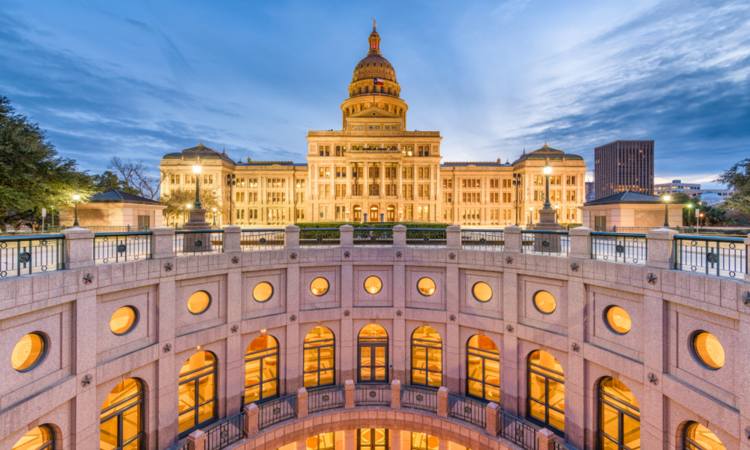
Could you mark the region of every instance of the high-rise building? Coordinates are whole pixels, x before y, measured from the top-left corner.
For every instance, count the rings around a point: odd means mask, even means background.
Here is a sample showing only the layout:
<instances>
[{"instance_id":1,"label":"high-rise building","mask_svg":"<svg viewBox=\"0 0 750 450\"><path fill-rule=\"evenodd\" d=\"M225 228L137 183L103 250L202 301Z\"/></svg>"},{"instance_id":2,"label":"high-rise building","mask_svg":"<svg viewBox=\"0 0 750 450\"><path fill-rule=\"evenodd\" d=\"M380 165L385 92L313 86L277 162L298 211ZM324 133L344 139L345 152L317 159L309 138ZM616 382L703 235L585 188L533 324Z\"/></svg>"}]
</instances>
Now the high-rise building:
<instances>
[{"instance_id":1,"label":"high-rise building","mask_svg":"<svg viewBox=\"0 0 750 450\"><path fill-rule=\"evenodd\" d=\"M216 213L218 225L275 225L299 222L397 222L427 222L499 226L537 222L544 202L545 188L543 167L550 164L550 201L560 223L581 223L584 198L585 163L583 157L547 146L525 153L513 163L489 162L441 162L441 136L439 131L407 130L406 123L408 105L401 97L401 90L393 65L381 54L379 33L374 29L369 37L369 52L355 67L347 98L341 104L342 130L309 131L307 137L307 164L278 161L235 162L225 154L201 145L164 156L161 163L161 193L167 196L179 190L193 191L196 185L190 167L199 160L203 167L201 190L214 193L217 212L209 211L209 222ZM186 215L178 211L168 219L168 223L179 225Z\"/></svg>"},{"instance_id":2,"label":"high-rise building","mask_svg":"<svg viewBox=\"0 0 750 450\"><path fill-rule=\"evenodd\" d=\"M597 199L621 192L634 192L653 195L654 175L654 140L618 140L595 148L595 195Z\"/></svg>"}]
</instances>

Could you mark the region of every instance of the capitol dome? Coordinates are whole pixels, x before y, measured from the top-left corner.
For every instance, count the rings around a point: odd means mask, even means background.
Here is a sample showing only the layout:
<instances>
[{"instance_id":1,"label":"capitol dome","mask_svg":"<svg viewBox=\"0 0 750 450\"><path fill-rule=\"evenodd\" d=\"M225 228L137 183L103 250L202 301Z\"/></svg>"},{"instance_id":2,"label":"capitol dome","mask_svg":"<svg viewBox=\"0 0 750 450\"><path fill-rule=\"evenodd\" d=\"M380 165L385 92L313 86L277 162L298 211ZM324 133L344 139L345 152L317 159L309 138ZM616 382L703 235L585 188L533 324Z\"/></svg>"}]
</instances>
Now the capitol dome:
<instances>
[{"instance_id":1,"label":"capitol dome","mask_svg":"<svg viewBox=\"0 0 750 450\"><path fill-rule=\"evenodd\" d=\"M400 89L397 82L395 69L389 61L381 54L380 47L380 37L373 21L373 29L368 39L369 43L369 47L368 54L356 64L353 74L352 81L350 85L350 95L375 94L380 94L398 96Z\"/></svg>"}]
</instances>

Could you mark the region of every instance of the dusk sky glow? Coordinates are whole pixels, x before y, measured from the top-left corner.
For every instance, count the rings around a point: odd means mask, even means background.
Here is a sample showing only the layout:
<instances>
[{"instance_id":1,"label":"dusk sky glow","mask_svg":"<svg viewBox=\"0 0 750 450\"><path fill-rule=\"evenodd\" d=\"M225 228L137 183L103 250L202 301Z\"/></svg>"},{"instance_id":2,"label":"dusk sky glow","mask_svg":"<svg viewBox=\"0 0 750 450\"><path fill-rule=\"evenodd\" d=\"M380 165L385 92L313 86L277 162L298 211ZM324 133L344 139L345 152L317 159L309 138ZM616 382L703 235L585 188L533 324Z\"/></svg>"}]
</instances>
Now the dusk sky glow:
<instances>
[{"instance_id":1,"label":"dusk sky glow","mask_svg":"<svg viewBox=\"0 0 750 450\"><path fill-rule=\"evenodd\" d=\"M514 0L486 2L343 2L73 1L39 2L3 0L0 15L0 93L45 130L49 139L64 156L76 159L83 170L101 171L112 156L142 160L156 169L161 155L200 143L227 151L237 161L245 158L304 161L306 130L341 128L340 110L356 62L366 54L372 16L377 18L383 53L393 64L409 109L408 128L441 131L443 161L513 159L544 144L584 155L591 171L594 146L618 139L655 139L657 181L674 178L707 183L742 157L750 157L750 1L584 0L580 1Z\"/></svg>"}]
</instances>

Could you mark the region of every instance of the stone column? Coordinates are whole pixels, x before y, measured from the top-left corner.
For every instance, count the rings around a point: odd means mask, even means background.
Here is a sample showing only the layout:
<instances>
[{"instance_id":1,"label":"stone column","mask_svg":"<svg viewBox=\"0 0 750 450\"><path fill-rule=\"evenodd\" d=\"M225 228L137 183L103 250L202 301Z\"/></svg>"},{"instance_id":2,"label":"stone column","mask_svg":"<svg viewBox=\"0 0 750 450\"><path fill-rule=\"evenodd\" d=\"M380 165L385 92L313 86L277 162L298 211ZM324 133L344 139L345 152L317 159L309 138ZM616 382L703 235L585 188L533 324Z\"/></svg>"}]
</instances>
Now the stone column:
<instances>
[{"instance_id":1,"label":"stone column","mask_svg":"<svg viewBox=\"0 0 750 450\"><path fill-rule=\"evenodd\" d=\"M396 248L402 248L407 246L406 237L407 227L400 224L393 227L393 246Z\"/></svg>"},{"instance_id":2,"label":"stone column","mask_svg":"<svg viewBox=\"0 0 750 450\"><path fill-rule=\"evenodd\" d=\"M196 430L189 434L188 440L191 444L191 450L206 450L206 443L207 437L206 433L199 429L200 430Z\"/></svg>"},{"instance_id":3,"label":"stone column","mask_svg":"<svg viewBox=\"0 0 750 450\"><path fill-rule=\"evenodd\" d=\"M356 438L356 430L351 429L347 429L346 431L345 429L345 449L343 450L356 450L357 445Z\"/></svg>"},{"instance_id":4,"label":"stone column","mask_svg":"<svg viewBox=\"0 0 750 450\"><path fill-rule=\"evenodd\" d=\"M674 230L665 228L651 229L647 235L647 260L646 265L653 268L672 269L674 264L674 235L678 233Z\"/></svg>"},{"instance_id":5,"label":"stone column","mask_svg":"<svg viewBox=\"0 0 750 450\"><path fill-rule=\"evenodd\" d=\"M552 431L546 428L542 428L536 432L536 436L537 448L539 450L550 450L555 435Z\"/></svg>"},{"instance_id":6,"label":"stone column","mask_svg":"<svg viewBox=\"0 0 750 450\"><path fill-rule=\"evenodd\" d=\"M75 340L74 364L77 381L76 385L77 391L74 399L75 407L74 414L75 449L93 450L97 448L99 421L99 406L96 395L97 377L96 365L97 343L95 327L80 325L74 328ZM82 324L92 324L97 322L97 308L96 295L94 291L80 293L75 303L75 323Z\"/></svg>"},{"instance_id":7,"label":"stone column","mask_svg":"<svg viewBox=\"0 0 750 450\"><path fill-rule=\"evenodd\" d=\"M460 226L456 225L451 225L446 228L446 245L448 249L461 249L461 230Z\"/></svg>"},{"instance_id":8,"label":"stone column","mask_svg":"<svg viewBox=\"0 0 750 450\"><path fill-rule=\"evenodd\" d=\"M174 256L174 238L175 232L173 228L157 228L151 230L152 235L151 238L151 255L152 259L156 259L169 258Z\"/></svg>"},{"instance_id":9,"label":"stone column","mask_svg":"<svg viewBox=\"0 0 750 450\"><path fill-rule=\"evenodd\" d=\"M309 409L308 404L308 393L305 387L300 387L297 391L297 418L300 419L307 417Z\"/></svg>"},{"instance_id":10,"label":"stone column","mask_svg":"<svg viewBox=\"0 0 750 450\"><path fill-rule=\"evenodd\" d=\"M437 390L437 415L440 417L448 417L449 406L448 401L448 396L449 392L448 387L442 386Z\"/></svg>"},{"instance_id":11,"label":"stone column","mask_svg":"<svg viewBox=\"0 0 750 450\"><path fill-rule=\"evenodd\" d=\"M228 226L224 228L223 245L223 253L241 252L241 227L237 226Z\"/></svg>"},{"instance_id":12,"label":"stone column","mask_svg":"<svg viewBox=\"0 0 750 450\"><path fill-rule=\"evenodd\" d=\"M347 379L344 384L344 390L345 408L350 409L355 407L355 385L353 380Z\"/></svg>"},{"instance_id":13,"label":"stone column","mask_svg":"<svg viewBox=\"0 0 750 450\"><path fill-rule=\"evenodd\" d=\"M400 409L400 398L401 386L400 381L397 379L391 382L391 408L396 410Z\"/></svg>"},{"instance_id":14,"label":"stone column","mask_svg":"<svg viewBox=\"0 0 750 450\"><path fill-rule=\"evenodd\" d=\"M571 258L586 259L591 259L592 254L591 229L584 227L578 227L569 231L570 246L570 250L569 254Z\"/></svg>"},{"instance_id":15,"label":"stone column","mask_svg":"<svg viewBox=\"0 0 750 450\"><path fill-rule=\"evenodd\" d=\"M258 433L259 429L259 409L256 403L252 403L245 406L244 409L245 413L243 426L245 434L248 438Z\"/></svg>"},{"instance_id":16,"label":"stone column","mask_svg":"<svg viewBox=\"0 0 750 450\"><path fill-rule=\"evenodd\" d=\"M485 408L485 415L486 421L485 432L491 436L497 436L498 424L498 415L499 405L493 402L489 402Z\"/></svg>"},{"instance_id":17,"label":"stone column","mask_svg":"<svg viewBox=\"0 0 750 450\"><path fill-rule=\"evenodd\" d=\"M521 228L514 226L509 226L504 229L504 252L511 253L522 253Z\"/></svg>"},{"instance_id":18,"label":"stone column","mask_svg":"<svg viewBox=\"0 0 750 450\"><path fill-rule=\"evenodd\" d=\"M294 251L298 249L300 245L300 228L295 225L288 225L285 229L285 249Z\"/></svg>"},{"instance_id":19,"label":"stone column","mask_svg":"<svg viewBox=\"0 0 750 450\"><path fill-rule=\"evenodd\" d=\"M343 247L353 247L353 234L354 226L346 224L348 225L343 225L339 227L340 235L340 245L343 249Z\"/></svg>"},{"instance_id":20,"label":"stone column","mask_svg":"<svg viewBox=\"0 0 750 450\"><path fill-rule=\"evenodd\" d=\"M93 251L94 247L94 234L90 230L83 228L76 227L63 230L65 250L65 269L76 269L94 265Z\"/></svg>"}]
</instances>

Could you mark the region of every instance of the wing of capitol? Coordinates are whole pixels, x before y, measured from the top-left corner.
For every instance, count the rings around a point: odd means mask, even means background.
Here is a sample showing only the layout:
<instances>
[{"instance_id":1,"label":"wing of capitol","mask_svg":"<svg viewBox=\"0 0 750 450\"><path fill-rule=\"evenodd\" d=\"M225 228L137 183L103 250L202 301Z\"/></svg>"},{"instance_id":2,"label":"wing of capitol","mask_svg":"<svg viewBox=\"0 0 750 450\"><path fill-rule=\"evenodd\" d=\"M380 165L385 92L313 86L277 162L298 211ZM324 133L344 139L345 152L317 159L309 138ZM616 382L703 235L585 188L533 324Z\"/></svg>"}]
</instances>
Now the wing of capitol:
<instances>
[{"instance_id":1,"label":"wing of capitol","mask_svg":"<svg viewBox=\"0 0 750 450\"><path fill-rule=\"evenodd\" d=\"M163 157L161 164L161 193L168 196L174 191L195 189L195 176L190 169L198 162L202 167L200 186L216 199L216 209L208 212L209 220L219 225L279 225L304 222L426 222L502 226L538 222L545 195L544 165L552 167L550 179L550 200L560 223L581 223L584 192L585 163L582 157L552 148L548 145L524 154L513 163L491 162L441 162L440 131L407 130L407 104L402 98L394 67L381 53L379 34L373 26L367 55L356 64L348 91L349 96L341 103L342 125L341 130L309 131L307 137L307 165L288 161L258 161L236 162L226 155L201 144ZM167 219L167 224L181 226L188 215L177 212Z\"/></svg>"}]
</instances>

